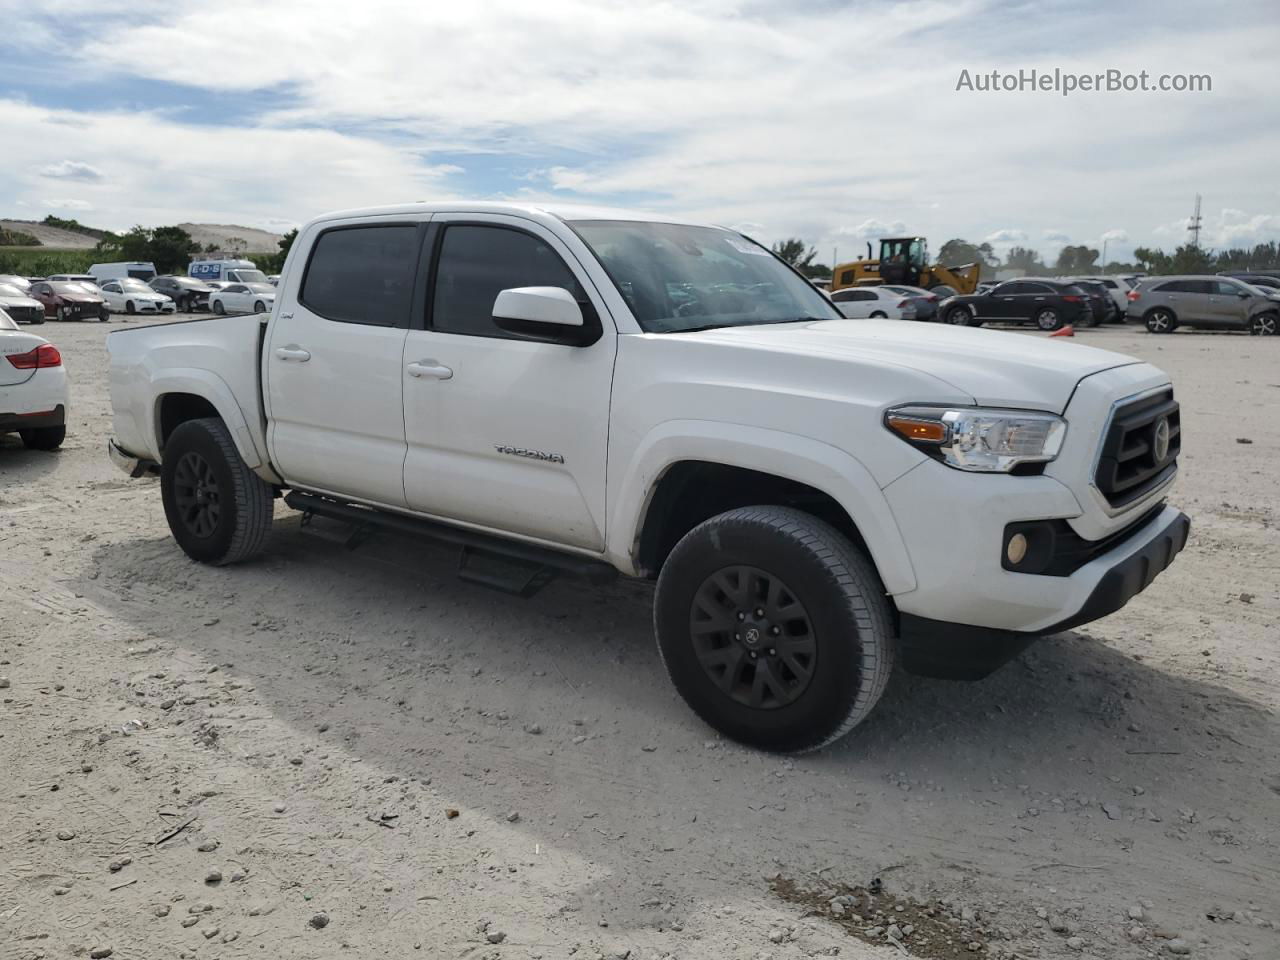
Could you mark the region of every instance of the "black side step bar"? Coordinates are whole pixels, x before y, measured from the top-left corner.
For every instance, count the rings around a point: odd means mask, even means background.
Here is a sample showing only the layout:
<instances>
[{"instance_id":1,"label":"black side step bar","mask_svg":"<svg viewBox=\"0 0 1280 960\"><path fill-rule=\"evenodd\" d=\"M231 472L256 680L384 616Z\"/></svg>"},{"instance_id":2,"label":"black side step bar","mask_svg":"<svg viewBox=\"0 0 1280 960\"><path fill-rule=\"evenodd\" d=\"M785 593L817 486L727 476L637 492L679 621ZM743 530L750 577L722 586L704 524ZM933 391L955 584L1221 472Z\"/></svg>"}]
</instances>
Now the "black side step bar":
<instances>
[{"instance_id":1,"label":"black side step bar","mask_svg":"<svg viewBox=\"0 0 1280 960\"><path fill-rule=\"evenodd\" d=\"M425 519L384 512L294 489L284 496L286 505L302 512L304 526L314 515L352 524L352 532L338 541L353 549L371 528L413 537L429 539L458 546L460 553L458 576L463 580L529 598L558 575L569 575L597 584L605 583L617 577L617 571L607 563L531 544L510 540Z\"/></svg>"}]
</instances>

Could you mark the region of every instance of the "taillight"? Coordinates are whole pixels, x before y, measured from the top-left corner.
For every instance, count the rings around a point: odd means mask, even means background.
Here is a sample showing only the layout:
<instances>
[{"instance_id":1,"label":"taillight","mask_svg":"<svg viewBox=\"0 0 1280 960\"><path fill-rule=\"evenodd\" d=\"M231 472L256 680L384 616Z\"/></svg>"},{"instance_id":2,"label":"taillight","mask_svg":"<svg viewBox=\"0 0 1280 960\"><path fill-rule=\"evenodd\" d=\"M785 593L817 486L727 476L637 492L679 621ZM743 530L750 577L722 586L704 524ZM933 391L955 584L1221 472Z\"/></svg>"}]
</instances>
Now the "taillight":
<instances>
[{"instance_id":1,"label":"taillight","mask_svg":"<svg viewBox=\"0 0 1280 960\"><path fill-rule=\"evenodd\" d=\"M1077 295L1063 295L1061 299L1065 302L1074 303L1078 303L1082 302L1083 298Z\"/></svg>"},{"instance_id":2,"label":"taillight","mask_svg":"<svg viewBox=\"0 0 1280 960\"><path fill-rule=\"evenodd\" d=\"M34 369L58 367L62 365L62 358L57 348L50 344L43 344L27 352L19 354L8 355L7 359L16 369Z\"/></svg>"},{"instance_id":3,"label":"taillight","mask_svg":"<svg viewBox=\"0 0 1280 960\"><path fill-rule=\"evenodd\" d=\"M1138 291L1134 290L1130 290L1125 294L1128 301L1133 302L1137 301L1141 295Z\"/></svg>"},{"instance_id":4,"label":"taillight","mask_svg":"<svg viewBox=\"0 0 1280 960\"><path fill-rule=\"evenodd\" d=\"M908 300L904 299L897 302L897 308L901 309L908 305Z\"/></svg>"}]
</instances>

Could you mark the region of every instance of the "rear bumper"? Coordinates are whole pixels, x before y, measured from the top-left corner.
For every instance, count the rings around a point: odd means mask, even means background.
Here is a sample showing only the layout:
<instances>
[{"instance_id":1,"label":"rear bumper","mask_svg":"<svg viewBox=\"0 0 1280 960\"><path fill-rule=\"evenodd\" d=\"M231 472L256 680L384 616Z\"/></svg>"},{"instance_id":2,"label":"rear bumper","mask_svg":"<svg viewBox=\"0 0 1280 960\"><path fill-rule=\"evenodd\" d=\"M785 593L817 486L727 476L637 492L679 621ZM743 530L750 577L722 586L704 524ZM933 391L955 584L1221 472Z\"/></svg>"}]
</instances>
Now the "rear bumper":
<instances>
[{"instance_id":1,"label":"rear bumper","mask_svg":"<svg viewBox=\"0 0 1280 960\"><path fill-rule=\"evenodd\" d=\"M908 671L922 675L955 679L981 679L1026 648L1036 638L1066 631L1101 618L1121 609L1129 600L1147 588L1159 573L1168 568L1187 542L1191 523L1187 515L1167 507L1138 533L1136 548L1127 543L1119 559L1104 557L1084 567L1094 584L1081 605L1072 614L1047 626L1029 631L998 630L962 624L955 624L904 613L900 619L899 641L902 664Z\"/></svg>"},{"instance_id":2,"label":"rear bumper","mask_svg":"<svg viewBox=\"0 0 1280 960\"><path fill-rule=\"evenodd\" d=\"M136 456L121 447L113 439L108 441L108 456L112 463L119 469L132 478L138 478L148 474L157 472L159 465L154 461Z\"/></svg>"},{"instance_id":3,"label":"rear bumper","mask_svg":"<svg viewBox=\"0 0 1280 960\"><path fill-rule=\"evenodd\" d=\"M22 430L55 427L64 425L66 421L65 405L59 404L52 409L27 413L0 412L0 433L15 432Z\"/></svg>"}]
</instances>

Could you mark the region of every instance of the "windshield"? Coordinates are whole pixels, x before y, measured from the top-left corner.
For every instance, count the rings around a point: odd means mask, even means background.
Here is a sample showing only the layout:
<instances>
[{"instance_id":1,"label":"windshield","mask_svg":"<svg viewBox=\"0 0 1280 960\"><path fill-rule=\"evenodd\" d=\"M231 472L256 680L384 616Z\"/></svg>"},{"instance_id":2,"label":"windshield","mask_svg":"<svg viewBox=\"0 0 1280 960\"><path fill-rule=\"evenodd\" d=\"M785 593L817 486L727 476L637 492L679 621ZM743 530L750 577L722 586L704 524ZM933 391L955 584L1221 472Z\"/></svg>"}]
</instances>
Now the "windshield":
<instances>
[{"instance_id":1,"label":"windshield","mask_svg":"<svg viewBox=\"0 0 1280 960\"><path fill-rule=\"evenodd\" d=\"M135 290L141 292L154 292L151 287L141 281L141 280L129 278L120 280L119 282L123 290Z\"/></svg>"},{"instance_id":2,"label":"windshield","mask_svg":"<svg viewBox=\"0 0 1280 960\"><path fill-rule=\"evenodd\" d=\"M83 295L92 293L96 295L97 291L91 289L84 284L78 282L64 281L51 282L49 285L56 293L63 294L74 294Z\"/></svg>"},{"instance_id":3,"label":"windshield","mask_svg":"<svg viewBox=\"0 0 1280 960\"><path fill-rule=\"evenodd\" d=\"M718 228L635 221L577 221L571 224L599 259L645 332L672 333L715 327L842 318L826 296L763 247L735 233Z\"/></svg>"},{"instance_id":4,"label":"windshield","mask_svg":"<svg viewBox=\"0 0 1280 960\"><path fill-rule=\"evenodd\" d=\"M0 296L13 297L21 297L26 298L27 295L20 289L10 284L0 283Z\"/></svg>"},{"instance_id":5,"label":"windshield","mask_svg":"<svg viewBox=\"0 0 1280 960\"><path fill-rule=\"evenodd\" d=\"M233 271L228 271L234 273L239 282L246 283L263 283L267 280L264 273L258 270L248 269L237 269Z\"/></svg>"},{"instance_id":6,"label":"windshield","mask_svg":"<svg viewBox=\"0 0 1280 960\"><path fill-rule=\"evenodd\" d=\"M265 283L246 283L245 285L251 292L269 294L274 294L275 288L269 284Z\"/></svg>"}]
</instances>

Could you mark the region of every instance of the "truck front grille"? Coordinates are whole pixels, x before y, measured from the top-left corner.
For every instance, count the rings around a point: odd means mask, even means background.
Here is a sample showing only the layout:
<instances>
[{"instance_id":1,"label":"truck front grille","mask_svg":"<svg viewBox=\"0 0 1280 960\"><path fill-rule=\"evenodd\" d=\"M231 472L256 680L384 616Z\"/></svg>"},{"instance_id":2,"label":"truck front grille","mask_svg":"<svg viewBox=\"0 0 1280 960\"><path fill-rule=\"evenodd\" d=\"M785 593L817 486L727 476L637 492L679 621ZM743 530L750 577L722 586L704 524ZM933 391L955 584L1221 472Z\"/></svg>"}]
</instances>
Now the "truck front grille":
<instances>
[{"instance_id":1,"label":"truck front grille","mask_svg":"<svg viewBox=\"0 0 1280 960\"><path fill-rule=\"evenodd\" d=\"M1112 507L1122 507L1139 499L1165 481L1176 469L1176 462L1180 449L1180 413L1172 389L1168 389L1130 402L1116 409L1106 432L1095 476L1096 486Z\"/></svg>"}]
</instances>

